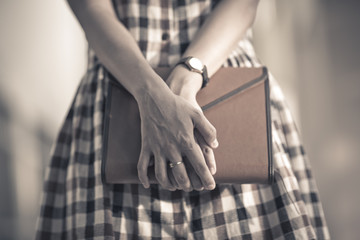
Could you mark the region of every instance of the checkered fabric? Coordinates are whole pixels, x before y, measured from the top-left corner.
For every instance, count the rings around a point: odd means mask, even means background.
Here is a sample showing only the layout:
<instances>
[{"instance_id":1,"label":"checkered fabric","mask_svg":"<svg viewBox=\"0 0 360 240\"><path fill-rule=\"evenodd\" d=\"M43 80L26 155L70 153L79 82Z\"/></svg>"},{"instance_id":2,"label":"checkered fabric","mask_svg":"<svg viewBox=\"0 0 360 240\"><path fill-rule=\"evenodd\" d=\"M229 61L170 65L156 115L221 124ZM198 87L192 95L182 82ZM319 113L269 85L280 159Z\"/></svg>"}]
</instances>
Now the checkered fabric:
<instances>
[{"instance_id":1,"label":"checkered fabric","mask_svg":"<svg viewBox=\"0 0 360 240\"><path fill-rule=\"evenodd\" d=\"M105 69L90 48L88 70L83 78L51 152L51 162L47 170L40 216L37 223L36 239L328 239L329 235L317 189L308 159L302 146L298 131L276 80L270 75L273 157L275 168L275 182L272 186L266 185L246 184L242 185L218 184L213 191L189 192L165 190L154 184L148 190L137 184L111 185L103 185L101 179L102 143L104 104L107 97L108 79ZM217 3L207 0L198 1L192 0L169 1L165 0L114 0L114 6L119 19L133 35L145 57L152 66L171 66L177 62L201 24ZM223 66L240 67L262 66L256 56L251 43L250 30L230 55Z\"/></svg>"}]
</instances>

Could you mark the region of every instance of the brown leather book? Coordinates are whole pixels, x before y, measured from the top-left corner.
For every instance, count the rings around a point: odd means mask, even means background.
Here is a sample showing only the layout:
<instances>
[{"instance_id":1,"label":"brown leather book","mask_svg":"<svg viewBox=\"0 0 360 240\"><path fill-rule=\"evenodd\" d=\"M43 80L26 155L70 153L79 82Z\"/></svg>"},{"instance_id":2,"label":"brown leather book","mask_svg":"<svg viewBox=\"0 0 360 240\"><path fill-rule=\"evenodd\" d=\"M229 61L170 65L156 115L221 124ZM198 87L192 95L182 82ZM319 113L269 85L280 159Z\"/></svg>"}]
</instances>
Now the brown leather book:
<instances>
[{"instance_id":1,"label":"brown leather book","mask_svg":"<svg viewBox=\"0 0 360 240\"><path fill-rule=\"evenodd\" d=\"M213 124L217 131L217 138L219 142L219 147L214 149L217 171L214 176L216 183L273 183L273 172L270 107L268 74L266 68L220 68L213 76L207 86L199 91L197 95L197 100L208 120ZM140 183L137 173L137 164L141 148L140 116L137 102L133 97L111 74L107 72L110 79L110 84L106 106L104 120L102 175L103 182L111 184L124 183ZM169 72L169 68L160 68L155 70L165 79ZM156 183L153 167L149 167L149 177L151 183Z\"/></svg>"}]
</instances>

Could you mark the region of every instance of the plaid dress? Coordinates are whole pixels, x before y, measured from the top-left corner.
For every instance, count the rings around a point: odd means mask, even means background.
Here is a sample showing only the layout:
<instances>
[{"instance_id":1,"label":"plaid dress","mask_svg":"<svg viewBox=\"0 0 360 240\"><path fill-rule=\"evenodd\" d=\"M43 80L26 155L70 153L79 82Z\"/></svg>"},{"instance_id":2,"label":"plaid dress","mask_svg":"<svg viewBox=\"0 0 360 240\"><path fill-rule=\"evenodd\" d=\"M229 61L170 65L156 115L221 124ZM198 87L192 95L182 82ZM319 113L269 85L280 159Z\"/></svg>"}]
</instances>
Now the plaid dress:
<instances>
[{"instance_id":1,"label":"plaid dress","mask_svg":"<svg viewBox=\"0 0 360 240\"><path fill-rule=\"evenodd\" d=\"M50 166L47 168L40 216L37 223L36 239L316 239L328 239L329 235L317 189L308 159L302 146L298 131L276 80L270 75L273 156L275 171L275 183L271 186L267 185L245 184L241 185L219 184L211 191L193 191L189 193L181 191L167 191L154 184L148 190L137 184L111 185L102 184L101 175L103 118L109 80L105 69L90 48L88 69L82 80L52 149ZM216 5L216 1L204 0L199 1L191 0L174 1L160 0L114 0L113 4L119 20L125 25L137 42L144 56L152 66L171 66L177 62L206 17ZM250 29L245 37L241 40L225 62L224 67L246 67L261 66L252 47Z\"/></svg>"}]
</instances>

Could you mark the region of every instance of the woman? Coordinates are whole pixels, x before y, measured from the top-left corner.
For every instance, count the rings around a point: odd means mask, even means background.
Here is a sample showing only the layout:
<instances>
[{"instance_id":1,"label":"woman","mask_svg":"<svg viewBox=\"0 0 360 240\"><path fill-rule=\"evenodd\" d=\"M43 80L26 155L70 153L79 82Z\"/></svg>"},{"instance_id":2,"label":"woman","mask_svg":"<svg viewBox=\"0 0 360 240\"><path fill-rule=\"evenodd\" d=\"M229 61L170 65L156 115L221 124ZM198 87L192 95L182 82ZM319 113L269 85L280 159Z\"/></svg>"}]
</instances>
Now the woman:
<instances>
[{"instance_id":1,"label":"woman","mask_svg":"<svg viewBox=\"0 0 360 240\"><path fill-rule=\"evenodd\" d=\"M252 47L248 30L254 21L258 1L246 0L203 1L129 0L125 1L115 0L67 0L86 34L90 46L88 71L82 81L53 149L51 163L46 179L41 214L38 224L37 239L127 239L132 238L151 239L231 239L236 238L253 239L295 238L308 239L329 237L321 205L308 161L303 151L293 122L275 80L271 79L271 86L273 142L275 168L281 175L273 186L261 185L216 185L212 175L217 171L212 149L217 147L216 130L204 116L195 99L196 93L202 88L203 76L190 70L178 63L182 57L194 56L207 66L209 78L222 66L243 67L260 66ZM101 181L101 150L104 103L107 97L108 79L106 71L111 72L122 85L134 96L138 103L142 122L142 148L138 164L139 176L142 185L104 185ZM152 69L157 66L169 66L174 67L168 79L161 79ZM150 164L154 164L158 185L149 185L146 169ZM183 164L182 156L186 156L190 164ZM173 165L170 171L167 165L169 160ZM149 159L154 156L153 163Z\"/></svg>"}]
</instances>

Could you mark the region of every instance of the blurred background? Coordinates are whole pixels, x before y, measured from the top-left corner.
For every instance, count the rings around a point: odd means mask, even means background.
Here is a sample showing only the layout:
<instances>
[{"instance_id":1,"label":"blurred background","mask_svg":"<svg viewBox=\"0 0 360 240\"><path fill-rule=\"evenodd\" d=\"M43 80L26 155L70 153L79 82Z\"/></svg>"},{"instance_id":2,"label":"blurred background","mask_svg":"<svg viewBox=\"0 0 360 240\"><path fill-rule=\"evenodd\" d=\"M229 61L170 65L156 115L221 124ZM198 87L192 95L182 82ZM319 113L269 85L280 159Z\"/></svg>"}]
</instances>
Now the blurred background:
<instances>
[{"instance_id":1,"label":"blurred background","mask_svg":"<svg viewBox=\"0 0 360 240\"><path fill-rule=\"evenodd\" d=\"M310 0L264 0L260 2L257 19L254 28L254 43L259 57L268 67L280 83L300 129L305 148L310 158L313 167L331 236L335 239L357 239L360 234L359 222L360 212L358 205L360 201L360 160L360 69L358 60L360 53L360 25L360 1ZM36 219L39 211L40 194L45 167L48 162L50 149L71 102L86 66L86 44L84 34L65 1L28 0L0 0L0 218L0 239L33 239Z\"/></svg>"}]
</instances>

